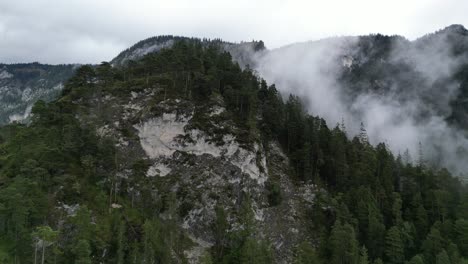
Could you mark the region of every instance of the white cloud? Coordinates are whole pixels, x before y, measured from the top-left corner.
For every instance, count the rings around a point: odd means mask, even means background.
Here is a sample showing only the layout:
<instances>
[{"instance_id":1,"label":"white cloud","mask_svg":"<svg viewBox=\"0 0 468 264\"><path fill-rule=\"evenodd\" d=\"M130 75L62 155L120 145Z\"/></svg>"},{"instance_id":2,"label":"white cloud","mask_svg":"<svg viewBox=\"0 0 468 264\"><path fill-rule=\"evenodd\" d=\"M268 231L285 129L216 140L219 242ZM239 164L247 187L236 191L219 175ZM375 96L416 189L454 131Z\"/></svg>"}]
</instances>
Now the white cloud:
<instances>
[{"instance_id":1,"label":"white cloud","mask_svg":"<svg viewBox=\"0 0 468 264\"><path fill-rule=\"evenodd\" d=\"M468 18L463 11L468 9L468 2L460 0L397 0L391 1L369 0L342 1L334 0L251 1L243 0L201 0L197 1L183 0L66 0L18 0L12 1L0 0L0 62L20 62L37 61L51 63L97 63L104 60L110 60L123 49L142 39L155 35L168 34L213 38L217 37L230 41L261 39L271 48L299 41L312 40L330 36L351 35L374 33L397 34L406 36L412 39L454 23L467 24Z\"/></svg>"}]
</instances>

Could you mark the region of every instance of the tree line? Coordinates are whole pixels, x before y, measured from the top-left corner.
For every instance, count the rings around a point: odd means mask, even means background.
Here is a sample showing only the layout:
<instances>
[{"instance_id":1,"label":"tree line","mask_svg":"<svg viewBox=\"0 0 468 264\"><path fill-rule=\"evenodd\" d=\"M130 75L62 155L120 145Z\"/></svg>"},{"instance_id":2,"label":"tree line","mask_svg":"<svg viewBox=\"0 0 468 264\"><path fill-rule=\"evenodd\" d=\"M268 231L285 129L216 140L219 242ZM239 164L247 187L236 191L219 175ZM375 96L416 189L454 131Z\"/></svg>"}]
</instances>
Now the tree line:
<instances>
[{"instance_id":1,"label":"tree line","mask_svg":"<svg viewBox=\"0 0 468 264\"><path fill-rule=\"evenodd\" d=\"M318 189L306 228L317 239L300 243L294 253L294 263L465 263L468 256L468 188L444 169L432 169L422 162L415 164L406 162L403 157L392 154L384 143L373 146L369 143L364 124L359 135L349 139L344 122L330 128L323 118L308 114L299 98L291 94L285 101L274 85L269 85L248 68L242 70L216 41L209 42L192 39L175 42L173 46L151 54L120 68L103 63L98 66L82 66L68 82L60 99L50 103L38 102L33 109L33 118L30 125L13 124L0 128L0 260L6 263L171 263L175 258L186 262L183 250L192 243L177 225L177 211L174 194L167 193L158 197L153 196L154 182L144 176L148 165L141 160L132 165L132 176L120 183L126 186L140 186L138 198L128 188L117 191L113 180L118 167L116 157L118 150L111 139L96 136L96 127L85 127L75 117L90 106L86 98L97 98L98 104L93 106L97 110L104 94L128 97L129 91L158 87L157 102L170 98L182 98L203 104L215 95L222 98L229 114L239 128L237 140L245 143L260 142L267 148L271 141L279 142L291 163L291 178L296 184L313 183ZM274 250L268 241L256 241L255 224L250 207L249 196L246 192L239 213L244 229L233 232L223 208L216 208L216 220L211 224L215 244L200 260L205 263L272 263ZM271 207L281 204L281 184L273 181L269 186ZM56 208L62 204L81 205L68 216ZM174 219L161 219L160 213L174 211ZM114 202L122 207L111 207Z\"/></svg>"}]
</instances>

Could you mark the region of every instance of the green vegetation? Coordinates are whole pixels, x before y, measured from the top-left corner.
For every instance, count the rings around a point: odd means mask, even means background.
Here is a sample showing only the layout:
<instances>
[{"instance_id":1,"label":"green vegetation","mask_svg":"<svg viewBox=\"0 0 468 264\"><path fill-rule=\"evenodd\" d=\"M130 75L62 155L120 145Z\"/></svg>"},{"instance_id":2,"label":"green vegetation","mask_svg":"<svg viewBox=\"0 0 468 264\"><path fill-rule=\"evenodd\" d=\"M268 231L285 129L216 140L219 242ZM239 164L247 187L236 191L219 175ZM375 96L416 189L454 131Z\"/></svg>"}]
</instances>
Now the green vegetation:
<instances>
[{"instance_id":1,"label":"green vegetation","mask_svg":"<svg viewBox=\"0 0 468 264\"><path fill-rule=\"evenodd\" d=\"M0 99L0 125L4 125L12 121L23 118L24 114L31 105L38 100L50 101L58 97L63 83L73 75L75 67L74 65L48 65L36 63L18 64L0 64L0 72L6 76L0 79L0 87L2 87L2 93Z\"/></svg>"},{"instance_id":2,"label":"green vegetation","mask_svg":"<svg viewBox=\"0 0 468 264\"><path fill-rule=\"evenodd\" d=\"M216 42L192 40L176 42L173 47L146 56L140 61L129 61L127 66L118 69L105 62L96 67L82 66L69 81L60 99L50 103L38 102L33 109L33 120L29 126L14 124L0 128L0 260L6 263L169 263L187 263L183 252L193 244L177 223L192 207L187 203L175 210L174 198L169 190L159 190L144 174L148 166L143 160L135 160L131 178L117 178L119 154L113 139L97 136L96 125L80 123L76 116L93 110L98 118L105 120L106 113L100 112L103 94L126 97L131 92L154 86L156 95L146 111L157 111L157 103L169 98L181 98L205 104L217 97L222 98L227 109L223 118L233 120L237 126L230 131L246 146L254 142L266 145L271 141L278 141L289 158L293 173L291 177L296 184L311 183L327 191L318 192L310 216L310 233L319 240L300 242L295 253L295 263L462 263L468 259L468 189L445 170L432 170L422 164L415 165L404 163L401 157L395 157L384 144L370 146L364 127L358 137L348 140L343 124L330 129L322 118L307 115L299 98L292 95L284 102L273 84L269 86L248 69L242 70ZM216 207L216 218L212 226L214 245L202 257L203 263L272 263L275 250L268 241L258 241L249 193L243 193L237 213L242 228L234 228L223 208ZM266 185L270 206L281 204L281 184L273 180ZM200 127L209 127L208 120L198 120ZM139 186L137 199L129 186ZM79 204L76 210L56 208ZM172 218L162 218L160 214L169 212ZM130 127L126 133L132 135Z\"/></svg>"}]
</instances>

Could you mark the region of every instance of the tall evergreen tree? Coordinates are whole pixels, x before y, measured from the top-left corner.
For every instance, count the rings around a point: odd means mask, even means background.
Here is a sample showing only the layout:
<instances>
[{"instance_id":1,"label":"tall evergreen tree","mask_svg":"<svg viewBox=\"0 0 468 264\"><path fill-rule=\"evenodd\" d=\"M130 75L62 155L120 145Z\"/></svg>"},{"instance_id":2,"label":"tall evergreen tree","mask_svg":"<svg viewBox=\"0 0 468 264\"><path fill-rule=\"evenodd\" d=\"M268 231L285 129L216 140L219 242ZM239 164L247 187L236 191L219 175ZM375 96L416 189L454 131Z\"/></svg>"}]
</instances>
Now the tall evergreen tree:
<instances>
[{"instance_id":1,"label":"tall evergreen tree","mask_svg":"<svg viewBox=\"0 0 468 264\"><path fill-rule=\"evenodd\" d=\"M331 263L342 264L354 264L358 263L359 257L359 253L358 242L356 239L354 230L352 226L346 223L342 224L338 219L334 225L330 235L329 241L331 249Z\"/></svg>"},{"instance_id":2,"label":"tall evergreen tree","mask_svg":"<svg viewBox=\"0 0 468 264\"><path fill-rule=\"evenodd\" d=\"M91 251L90 246L88 241L84 239L80 239L77 243L72 250L75 256L75 264L90 264L92 263L91 256Z\"/></svg>"},{"instance_id":3,"label":"tall evergreen tree","mask_svg":"<svg viewBox=\"0 0 468 264\"><path fill-rule=\"evenodd\" d=\"M462 219L458 219L455 223L455 234L456 238L455 240L457 245L460 250L460 251L464 257L468 257L468 220Z\"/></svg>"},{"instance_id":4,"label":"tall evergreen tree","mask_svg":"<svg viewBox=\"0 0 468 264\"><path fill-rule=\"evenodd\" d=\"M443 248L443 239L438 228L435 226L433 226L430 231L430 232L427 236L426 240L423 243L422 248L424 255L424 259L425 259L427 263L435 263L434 259L435 260L437 255Z\"/></svg>"},{"instance_id":5,"label":"tall evergreen tree","mask_svg":"<svg viewBox=\"0 0 468 264\"><path fill-rule=\"evenodd\" d=\"M387 234L385 240L385 255L388 262L392 264L403 263L404 259L404 247L403 242L401 238L400 232L397 226L392 226L387 232Z\"/></svg>"}]
</instances>

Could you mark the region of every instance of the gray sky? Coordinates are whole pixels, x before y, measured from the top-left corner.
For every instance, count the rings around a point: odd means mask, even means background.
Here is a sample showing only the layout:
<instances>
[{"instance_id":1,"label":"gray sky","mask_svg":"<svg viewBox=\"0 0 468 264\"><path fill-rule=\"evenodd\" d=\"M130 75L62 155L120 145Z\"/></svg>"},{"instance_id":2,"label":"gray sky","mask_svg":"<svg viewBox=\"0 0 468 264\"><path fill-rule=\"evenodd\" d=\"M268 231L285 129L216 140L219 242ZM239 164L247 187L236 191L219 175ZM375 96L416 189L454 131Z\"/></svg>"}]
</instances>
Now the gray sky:
<instances>
[{"instance_id":1,"label":"gray sky","mask_svg":"<svg viewBox=\"0 0 468 264\"><path fill-rule=\"evenodd\" d=\"M221 38L228 41L257 40L264 40L268 48L273 48L294 42L318 39L331 36L353 35L374 33L397 34L413 39L451 24L459 24L468 25L468 0L341 0L256 0L164 0L0 0L0 62L12 63L38 61L44 63L96 63L110 60L123 50L138 41L152 36L166 34L214 38Z\"/></svg>"}]
</instances>

